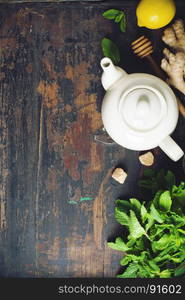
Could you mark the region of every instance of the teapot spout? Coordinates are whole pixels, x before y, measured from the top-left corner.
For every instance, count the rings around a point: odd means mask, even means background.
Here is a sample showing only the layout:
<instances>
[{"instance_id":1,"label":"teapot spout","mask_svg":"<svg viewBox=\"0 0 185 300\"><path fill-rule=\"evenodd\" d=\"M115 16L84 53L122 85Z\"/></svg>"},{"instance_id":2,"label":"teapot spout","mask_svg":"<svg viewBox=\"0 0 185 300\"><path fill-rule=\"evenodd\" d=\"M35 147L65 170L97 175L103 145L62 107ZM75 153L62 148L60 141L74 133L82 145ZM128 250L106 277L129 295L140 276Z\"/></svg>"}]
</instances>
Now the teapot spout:
<instances>
[{"instance_id":1,"label":"teapot spout","mask_svg":"<svg viewBox=\"0 0 185 300\"><path fill-rule=\"evenodd\" d=\"M127 75L127 74L124 70L119 67L114 65L111 59L107 57L104 57L101 61L100 63L103 70L103 72L101 80L103 86L105 90L107 90L118 80L123 76Z\"/></svg>"}]
</instances>

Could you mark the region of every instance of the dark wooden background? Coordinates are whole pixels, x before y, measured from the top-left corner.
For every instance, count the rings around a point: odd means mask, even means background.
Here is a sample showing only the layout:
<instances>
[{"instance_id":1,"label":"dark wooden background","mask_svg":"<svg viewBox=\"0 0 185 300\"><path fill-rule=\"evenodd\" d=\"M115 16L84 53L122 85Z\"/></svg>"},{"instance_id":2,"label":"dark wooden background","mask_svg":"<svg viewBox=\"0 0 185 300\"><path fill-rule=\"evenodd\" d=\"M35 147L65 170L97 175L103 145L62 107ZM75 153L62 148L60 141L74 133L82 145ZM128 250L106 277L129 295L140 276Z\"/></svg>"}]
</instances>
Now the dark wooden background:
<instances>
[{"instance_id":1,"label":"dark wooden background","mask_svg":"<svg viewBox=\"0 0 185 300\"><path fill-rule=\"evenodd\" d=\"M103 37L107 36L117 41L122 53L121 65L129 72L152 72L145 61L141 61L131 53L130 43L142 33L148 34L154 44L154 57L159 63L162 56L161 30L140 29L136 26L135 9L137 1L108 2L96 3L81 2L45 3L12 3L0 3L0 277L114 277L119 270L120 253L107 248L106 241L114 238L120 229L114 219L114 202L117 197L133 196L137 191L137 181L142 175L143 170L138 160L139 153L127 150L115 144L107 145L95 140L96 135L101 138L103 132L100 110L104 92L100 82L101 73L100 62L102 55L100 44ZM113 7L125 10L127 21L126 33L121 33L116 25L100 16L104 10ZM154 168L164 167L175 170L178 177L183 179L182 160L177 163L172 162L157 148L153 150L155 157ZM123 166L128 173L128 178L123 186L111 179L111 173L116 166ZM184 148L184 121L181 117L174 135L179 144ZM182 3L180 1L177 13L182 14Z\"/></svg>"}]
</instances>

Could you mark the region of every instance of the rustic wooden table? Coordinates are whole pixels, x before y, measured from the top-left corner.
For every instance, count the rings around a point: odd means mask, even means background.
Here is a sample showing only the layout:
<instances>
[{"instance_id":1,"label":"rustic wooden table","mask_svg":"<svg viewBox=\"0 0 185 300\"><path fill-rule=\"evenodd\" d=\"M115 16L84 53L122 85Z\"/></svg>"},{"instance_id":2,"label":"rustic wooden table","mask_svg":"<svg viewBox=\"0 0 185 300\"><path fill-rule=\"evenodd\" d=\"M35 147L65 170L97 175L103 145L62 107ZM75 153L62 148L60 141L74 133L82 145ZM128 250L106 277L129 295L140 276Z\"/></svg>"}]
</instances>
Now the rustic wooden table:
<instances>
[{"instance_id":1,"label":"rustic wooden table","mask_svg":"<svg viewBox=\"0 0 185 300\"><path fill-rule=\"evenodd\" d=\"M146 62L140 60L131 53L130 43L144 32L154 41L154 56L158 62L162 58L161 31L140 29L136 26L135 9L137 1L108 2L104 1L79 2L47 1L43 3L20 1L1 1L0 8L0 165L0 277L114 277L119 270L119 253L108 248L106 244L108 240L113 238L120 229L114 219L114 200L118 197L134 196L137 191L136 181L144 172L139 163L137 152L126 150L117 145L107 145L96 141L94 137L102 134L102 123L100 109L104 92L100 82L101 71L99 63L102 56L100 44L103 37L116 37L122 52L122 66L129 72L152 72ZM127 33L120 33L116 25L101 16L102 12L111 7L124 9L127 19ZM158 149L153 149L156 157L154 167L167 167L176 170L176 175L183 178L182 160L174 164ZM129 174L124 186L111 179L111 172L117 166L123 166ZM184 120L180 119L175 135L180 145L184 148ZM178 9L179 16L182 11L180 1Z\"/></svg>"}]
</instances>

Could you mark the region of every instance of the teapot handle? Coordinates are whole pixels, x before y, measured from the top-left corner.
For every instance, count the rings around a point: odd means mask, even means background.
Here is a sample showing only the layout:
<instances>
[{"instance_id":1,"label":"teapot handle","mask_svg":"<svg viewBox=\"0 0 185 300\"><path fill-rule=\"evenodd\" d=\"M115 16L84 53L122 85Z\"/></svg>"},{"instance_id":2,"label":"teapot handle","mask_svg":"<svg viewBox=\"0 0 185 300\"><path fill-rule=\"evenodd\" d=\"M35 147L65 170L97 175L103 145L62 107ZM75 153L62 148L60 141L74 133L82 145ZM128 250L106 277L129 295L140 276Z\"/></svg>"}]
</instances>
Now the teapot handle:
<instances>
[{"instance_id":1,"label":"teapot handle","mask_svg":"<svg viewBox=\"0 0 185 300\"><path fill-rule=\"evenodd\" d=\"M167 136L159 145L159 146L167 155L168 156L174 161L176 161L180 159L184 154L184 152L182 150L170 136Z\"/></svg>"}]
</instances>

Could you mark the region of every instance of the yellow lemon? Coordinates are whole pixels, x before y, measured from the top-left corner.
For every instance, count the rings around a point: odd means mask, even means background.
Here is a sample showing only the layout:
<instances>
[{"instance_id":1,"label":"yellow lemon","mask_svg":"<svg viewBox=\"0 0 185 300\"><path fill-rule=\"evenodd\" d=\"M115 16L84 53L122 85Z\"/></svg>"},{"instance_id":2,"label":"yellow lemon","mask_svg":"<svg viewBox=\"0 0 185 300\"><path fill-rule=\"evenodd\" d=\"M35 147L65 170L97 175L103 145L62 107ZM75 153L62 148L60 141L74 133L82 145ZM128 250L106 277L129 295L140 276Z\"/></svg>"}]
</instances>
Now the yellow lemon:
<instances>
[{"instance_id":1,"label":"yellow lemon","mask_svg":"<svg viewBox=\"0 0 185 300\"><path fill-rule=\"evenodd\" d=\"M141 0L138 5L136 9L137 20L139 28L140 27L146 27L150 29L157 29L166 26L172 20L175 15L176 12L176 8L175 4L173 0Z\"/></svg>"}]
</instances>

